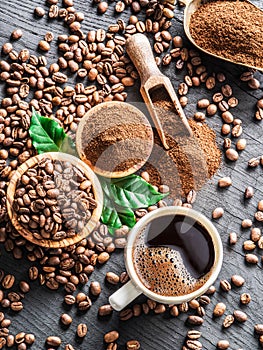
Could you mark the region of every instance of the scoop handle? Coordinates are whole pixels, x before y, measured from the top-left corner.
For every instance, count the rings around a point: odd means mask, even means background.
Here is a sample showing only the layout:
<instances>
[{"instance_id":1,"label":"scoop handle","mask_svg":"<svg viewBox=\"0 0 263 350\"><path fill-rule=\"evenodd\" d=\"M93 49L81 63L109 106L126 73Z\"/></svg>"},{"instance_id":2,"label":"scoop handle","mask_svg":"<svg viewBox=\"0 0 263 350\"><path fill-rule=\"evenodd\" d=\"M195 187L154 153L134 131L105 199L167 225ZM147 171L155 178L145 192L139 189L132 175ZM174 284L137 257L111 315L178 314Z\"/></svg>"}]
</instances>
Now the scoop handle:
<instances>
[{"instance_id":1,"label":"scoop handle","mask_svg":"<svg viewBox=\"0 0 263 350\"><path fill-rule=\"evenodd\" d=\"M140 76L141 82L142 87L151 76L163 76L156 64L152 51L149 41L146 36L140 33L137 33L128 38L126 42L126 50L129 56L133 62Z\"/></svg>"}]
</instances>

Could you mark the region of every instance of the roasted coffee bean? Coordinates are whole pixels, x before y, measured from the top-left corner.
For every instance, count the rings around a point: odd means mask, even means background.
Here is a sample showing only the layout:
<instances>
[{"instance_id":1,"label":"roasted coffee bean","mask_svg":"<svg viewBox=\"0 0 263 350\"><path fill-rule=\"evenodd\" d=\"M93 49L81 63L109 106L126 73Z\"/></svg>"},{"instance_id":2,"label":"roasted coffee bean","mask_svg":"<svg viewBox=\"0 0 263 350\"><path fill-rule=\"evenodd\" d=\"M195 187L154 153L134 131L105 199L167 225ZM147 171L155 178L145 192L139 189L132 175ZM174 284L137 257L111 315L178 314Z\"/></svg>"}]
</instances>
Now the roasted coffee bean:
<instances>
[{"instance_id":1,"label":"roasted coffee bean","mask_svg":"<svg viewBox=\"0 0 263 350\"><path fill-rule=\"evenodd\" d=\"M243 249L247 251L250 251L255 249L256 248L256 244L251 240L246 240L243 244Z\"/></svg>"},{"instance_id":2,"label":"roasted coffee bean","mask_svg":"<svg viewBox=\"0 0 263 350\"><path fill-rule=\"evenodd\" d=\"M245 257L246 262L250 264L257 264L259 261L258 257L254 254L248 253L250 254L246 254Z\"/></svg>"},{"instance_id":3,"label":"roasted coffee bean","mask_svg":"<svg viewBox=\"0 0 263 350\"><path fill-rule=\"evenodd\" d=\"M101 287L99 282L95 281L93 281L92 283L91 281L90 288L90 293L94 296L99 296L101 292Z\"/></svg>"},{"instance_id":4,"label":"roasted coffee bean","mask_svg":"<svg viewBox=\"0 0 263 350\"><path fill-rule=\"evenodd\" d=\"M247 305L248 304L251 302L251 297L249 293L242 293L240 296L240 300L241 304Z\"/></svg>"},{"instance_id":5,"label":"roasted coffee bean","mask_svg":"<svg viewBox=\"0 0 263 350\"><path fill-rule=\"evenodd\" d=\"M77 332L77 336L80 338L84 338L87 334L88 329L86 324L84 323L80 323L79 325L78 323L76 334Z\"/></svg>"},{"instance_id":6,"label":"roasted coffee bean","mask_svg":"<svg viewBox=\"0 0 263 350\"><path fill-rule=\"evenodd\" d=\"M100 306L100 307L98 311L99 316L105 316L110 315L113 311L113 309L111 305L109 304L105 305Z\"/></svg>"},{"instance_id":7,"label":"roasted coffee bean","mask_svg":"<svg viewBox=\"0 0 263 350\"><path fill-rule=\"evenodd\" d=\"M248 166L253 168L258 166L260 163L260 159L258 158L251 158L248 162Z\"/></svg>"},{"instance_id":8,"label":"roasted coffee bean","mask_svg":"<svg viewBox=\"0 0 263 350\"><path fill-rule=\"evenodd\" d=\"M224 213L224 209L220 207L216 207L218 208L215 208L212 214L213 219L218 219L222 217Z\"/></svg>"},{"instance_id":9,"label":"roasted coffee bean","mask_svg":"<svg viewBox=\"0 0 263 350\"><path fill-rule=\"evenodd\" d=\"M199 100L197 103L197 107L201 109L207 108L210 104L210 101L209 100L204 98L204 99Z\"/></svg>"},{"instance_id":10,"label":"roasted coffee bean","mask_svg":"<svg viewBox=\"0 0 263 350\"><path fill-rule=\"evenodd\" d=\"M74 347L70 344L66 344L65 346L65 350L74 350Z\"/></svg>"},{"instance_id":11,"label":"roasted coffee bean","mask_svg":"<svg viewBox=\"0 0 263 350\"><path fill-rule=\"evenodd\" d=\"M218 107L222 112L225 112L229 110L229 106L227 102L223 100L219 102Z\"/></svg>"},{"instance_id":12,"label":"roasted coffee bean","mask_svg":"<svg viewBox=\"0 0 263 350\"><path fill-rule=\"evenodd\" d=\"M107 282L108 282L114 285L118 284L120 280L119 276L112 272L107 272L106 274L106 278Z\"/></svg>"},{"instance_id":13,"label":"roasted coffee bean","mask_svg":"<svg viewBox=\"0 0 263 350\"><path fill-rule=\"evenodd\" d=\"M221 280L220 282L220 286L223 291L228 292L231 290L231 284L226 280Z\"/></svg>"},{"instance_id":14,"label":"roasted coffee bean","mask_svg":"<svg viewBox=\"0 0 263 350\"><path fill-rule=\"evenodd\" d=\"M72 322L73 321L71 316L65 313L61 315L60 319L63 324L67 326L69 326Z\"/></svg>"},{"instance_id":15,"label":"roasted coffee bean","mask_svg":"<svg viewBox=\"0 0 263 350\"><path fill-rule=\"evenodd\" d=\"M221 350L225 350L229 348L230 345L228 340L219 340L217 344L217 348Z\"/></svg>"},{"instance_id":16,"label":"roasted coffee bean","mask_svg":"<svg viewBox=\"0 0 263 350\"><path fill-rule=\"evenodd\" d=\"M191 316L188 316L187 321L189 324L194 325L202 325L204 321L204 319L202 317L193 315L189 315Z\"/></svg>"},{"instance_id":17,"label":"roasted coffee bean","mask_svg":"<svg viewBox=\"0 0 263 350\"><path fill-rule=\"evenodd\" d=\"M103 1L99 3L97 8L99 13L102 14L103 14L107 11L108 7L108 3L104 1Z\"/></svg>"},{"instance_id":18,"label":"roasted coffee bean","mask_svg":"<svg viewBox=\"0 0 263 350\"><path fill-rule=\"evenodd\" d=\"M223 303L221 302L217 304L214 309L213 314L213 315L217 317L221 317L224 313L226 309L226 305Z\"/></svg>"},{"instance_id":19,"label":"roasted coffee bean","mask_svg":"<svg viewBox=\"0 0 263 350\"><path fill-rule=\"evenodd\" d=\"M23 332L18 333L15 337L15 343L18 344L23 343L25 339L25 335L27 335Z\"/></svg>"},{"instance_id":20,"label":"roasted coffee bean","mask_svg":"<svg viewBox=\"0 0 263 350\"><path fill-rule=\"evenodd\" d=\"M105 263L109 260L110 256L107 252L103 252L99 254L98 257L98 261L100 264L104 264Z\"/></svg>"},{"instance_id":21,"label":"roasted coffee bean","mask_svg":"<svg viewBox=\"0 0 263 350\"><path fill-rule=\"evenodd\" d=\"M125 309L123 310L119 313L119 317L121 321L126 321L133 317L133 310L128 308L129 309Z\"/></svg>"},{"instance_id":22,"label":"roasted coffee bean","mask_svg":"<svg viewBox=\"0 0 263 350\"><path fill-rule=\"evenodd\" d=\"M248 85L251 89L256 90L260 88L260 84L259 80L255 79L257 78L252 78L248 81Z\"/></svg>"},{"instance_id":23,"label":"roasted coffee bean","mask_svg":"<svg viewBox=\"0 0 263 350\"><path fill-rule=\"evenodd\" d=\"M223 124L221 129L221 133L224 135L228 135L230 133L231 129L230 125L228 124Z\"/></svg>"},{"instance_id":24,"label":"roasted coffee bean","mask_svg":"<svg viewBox=\"0 0 263 350\"><path fill-rule=\"evenodd\" d=\"M201 337L202 333L200 331L196 330L189 330L187 333L187 337L192 340L197 340Z\"/></svg>"},{"instance_id":25,"label":"roasted coffee bean","mask_svg":"<svg viewBox=\"0 0 263 350\"><path fill-rule=\"evenodd\" d=\"M38 45L39 49L46 52L50 50L50 45L46 40L43 40L39 41Z\"/></svg>"},{"instance_id":26,"label":"roasted coffee bean","mask_svg":"<svg viewBox=\"0 0 263 350\"><path fill-rule=\"evenodd\" d=\"M8 289L12 288L15 282L15 276L10 274L8 274L3 278L2 282L2 286L4 289Z\"/></svg>"},{"instance_id":27,"label":"roasted coffee bean","mask_svg":"<svg viewBox=\"0 0 263 350\"><path fill-rule=\"evenodd\" d=\"M240 287L243 285L244 285L245 281L245 280L242 276L238 275L234 275L231 277L231 281L235 286Z\"/></svg>"},{"instance_id":28,"label":"roasted coffee bean","mask_svg":"<svg viewBox=\"0 0 263 350\"><path fill-rule=\"evenodd\" d=\"M215 104L211 104L207 107L206 111L208 116L212 116L216 114L217 110L217 106Z\"/></svg>"},{"instance_id":29,"label":"roasted coffee bean","mask_svg":"<svg viewBox=\"0 0 263 350\"><path fill-rule=\"evenodd\" d=\"M126 344L126 349L129 350L139 350L141 347L139 341L135 340L129 340Z\"/></svg>"},{"instance_id":30,"label":"roasted coffee bean","mask_svg":"<svg viewBox=\"0 0 263 350\"><path fill-rule=\"evenodd\" d=\"M6 343L7 347L11 348L12 347L14 346L15 342L15 340L14 335L8 335L6 338ZM0 349L1 347L1 339L0 341ZM4 337L3 339L5 339Z\"/></svg>"},{"instance_id":31,"label":"roasted coffee bean","mask_svg":"<svg viewBox=\"0 0 263 350\"><path fill-rule=\"evenodd\" d=\"M258 242L261 238L261 230L258 228L252 228L251 231L250 236L252 241L254 242ZM259 248L261 248L260 245Z\"/></svg>"},{"instance_id":32,"label":"roasted coffee bean","mask_svg":"<svg viewBox=\"0 0 263 350\"><path fill-rule=\"evenodd\" d=\"M38 277L38 268L35 266L33 266L29 268L29 279L32 281L36 280Z\"/></svg>"},{"instance_id":33,"label":"roasted coffee bean","mask_svg":"<svg viewBox=\"0 0 263 350\"><path fill-rule=\"evenodd\" d=\"M187 339L186 344L189 350L190 349L197 350L202 349L202 345L200 341L196 340L188 340Z\"/></svg>"},{"instance_id":34,"label":"roasted coffee bean","mask_svg":"<svg viewBox=\"0 0 263 350\"><path fill-rule=\"evenodd\" d=\"M230 177L224 177L218 180L218 186L222 188L228 187L232 185L232 181Z\"/></svg>"},{"instance_id":35,"label":"roasted coffee bean","mask_svg":"<svg viewBox=\"0 0 263 350\"><path fill-rule=\"evenodd\" d=\"M234 320L235 320L233 315L227 315L224 320L223 323L223 327L226 328L230 327L234 322Z\"/></svg>"},{"instance_id":36,"label":"roasted coffee bean","mask_svg":"<svg viewBox=\"0 0 263 350\"><path fill-rule=\"evenodd\" d=\"M253 233L253 236L254 240L252 241L255 241L255 237L257 240L258 238L257 243L259 249L263 249L263 236L262 238L259 228L258 231L255 227L254 231L252 228L253 232L251 230L251 237Z\"/></svg>"},{"instance_id":37,"label":"roasted coffee bean","mask_svg":"<svg viewBox=\"0 0 263 350\"><path fill-rule=\"evenodd\" d=\"M197 309L200 305L200 303L195 299L192 300L188 302L189 307L193 309Z\"/></svg>"},{"instance_id":38,"label":"roasted coffee bean","mask_svg":"<svg viewBox=\"0 0 263 350\"><path fill-rule=\"evenodd\" d=\"M253 223L252 224L252 220L248 219L243 219L245 220L242 220L241 224L242 228L250 228L251 227Z\"/></svg>"},{"instance_id":39,"label":"roasted coffee bean","mask_svg":"<svg viewBox=\"0 0 263 350\"><path fill-rule=\"evenodd\" d=\"M212 90L215 86L215 78L212 76L211 76L207 78L206 81L206 87L208 90Z\"/></svg>"},{"instance_id":40,"label":"roasted coffee bean","mask_svg":"<svg viewBox=\"0 0 263 350\"><path fill-rule=\"evenodd\" d=\"M237 320L239 322L244 322L246 321L248 317L243 311L239 310L235 310L233 313L235 320Z\"/></svg>"},{"instance_id":41,"label":"roasted coffee bean","mask_svg":"<svg viewBox=\"0 0 263 350\"><path fill-rule=\"evenodd\" d=\"M246 147L246 143L247 145L246 139L239 139L236 144L236 149L239 151L243 151Z\"/></svg>"},{"instance_id":42,"label":"roasted coffee bean","mask_svg":"<svg viewBox=\"0 0 263 350\"><path fill-rule=\"evenodd\" d=\"M139 304L134 304L132 309L133 311L133 316L136 317L140 316L142 312L142 306Z\"/></svg>"},{"instance_id":43,"label":"roasted coffee bean","mask_svg":"<svg viewBox=\"0 0 263 350\"><path fill-rule=\"evenodd\" d=\"M239 102L237 98L233 96L229 98L227 102L229 106L229 107L233 108L237 106Z\"/></svg>"},{"instance_id":44,"label":"roasted coffee bean","mask_svg":"<svg viewBox=\"0 0 263 350\"><path fill-rule=\"evenodd\" d=\"M178 94L181 96L186 95L188 92L188 87L186 83L180 83L178 89Z\"/></svg>"},{"instance_id":45,"label":"roasted coffee bean","mask_svg":"<svg viewBox=\"0 0 263 350\"><path fill-rule=\"evenodd\" d=\"M254 216L257 221L262 222L263 222L263 212L259 211L257 211Z\"/></svg>"},{"instance_id":46,"label":"roasted coffee bean","mask_svg":"<svg viewBox=\"0 0 263 350\"><path fill-rule=\"evenodd\" d=\"M43 17L45 14L45 10L41 7L36 7L34 10L35 15L39 17Z\"/></svg>"},{"instance_id":47,"label":"roasted coffee bean","mask_svg":"<svg viewBox=\"0 0 263 350\"><path fill-rule=\"evenodd\" d=\"M57 336L50 336L46 338L46 344L50 346L56 347L60 346L62 342L60 338Z\"/></svg>"},{"instance_id":48,"label":"roasted coffee bean","mask_svg":"<svg viewBox=\"0 0 263 350\"><path fill-rule=\"evenodd\" d=\"M186 198L186 199L189 204L193 204L196 200L196 197L197 195L195 190L191 190L188 194Z\"/></svg>"},{"instance_id":49,"label":"roasted coffee bean","mask_svg":"<svg viewBox=\"0 0 263 350\"><path fill-rule=\"evenodd\" d=\"M112 343L116 341L119 337L119 333L118 332L113 330L114 331L109 332L104 335L104 341L107 343Z\"/></svg>"},{"instance_id":50,"label":"roasted coffee bean","mask_svg":"<svg viewBox=\"0 0 263 350\"><path fill-rule=\"evenodd\" d=\"M16 29L11 33L11 37L13 40L17 40L21 38L23 34L22 30L20 29Z\"/></svg>"},{"instance_id":51,"label":"roasted coffee bean","mask_svg":"<svg viewBox=\"0 0 263 350\"><path fill-rule=\"evenodd\" d=\"M229 149L230 148L232 143L231 139L227 138L225 138L224 141L223 145L225 149Z\"/></svg>"},{"instance_id":52,"label":"roasted coffee bean","mask_svg":"<svg viewBox=\"0 0 263 350\"><path fill-rule=\"evenodd\" d=\"M237 152L238 151L236 151L233 149L230 148L226 150L225 154L227 159L231 161L235 161L238 160L239 156Z\"/></svg>"},{"instance_id":53,"label":"roasted coffee bean","mask_svg":"<svg viewBox=\"0 0 263 350\"><path fill-rule=\"evenodd\" d=\"M28 333L29 334L25 334L24 340L27 345L31 345L35 342L35 338L34 334Z\"/></svg>"},{"instance_id":54,"label":"roasted coffee bean","mask_svg":"<svg viewBox=\"0 0 263 350\"><path fill-rule=\"evenodd\" d=\"M230 85L229 84L225 84L227 85L223 85L221 88L221 91L224 96L226 97L230 97L232 94L232 89Z\"/></svg>"},{"instance_id":55,"label":"roasted coffee bean","mask_svg":"<svg viewBox=\"0 0 263 350\"><path fill-rule=\"evenodd\" d=\"M160 314L165 312L166 310L166 309L165 305L161 304L158 304L154 309L154 313L156 314Z\"/></svg>"},{"instance_id":56,"label":"roasted coffee bean","mask_svg":"<svg viewBox=\"0 0 263 350\"><path fill-rule=\"evenodd\" d=\"M28 283L24 281L21 281L19 284L20 290L24 293L28 293L30 291L30 287Z\"/></svg>"},{"instance_id":57,"label":"roasted coffee bean","mask_svg":"<svg viewBox=\"0 0 263 350\"><path fill-rule=\"evenodd\" d=\"M263 333L263 324L256 324L254 327L255 332L260 335L262 335Z\"/></svg>"},{"instance_id":58,"label":"roasted coffee bean","mask_svg":"<svg viewBox=\"0 0 263 350\"><path fill-rule=\"evenodd\" d=\"M196 112L194 115L195 120L198 121L204 121L206 118L205 114L201 112Z\"/></svg>"},{"instance_id":59,"label":"roasted coffee bean","mask_svg":"<svg viewBox=\"0 0 263 350\"><path fill-rule=\"evenodd\" d=\"M254 189L250 186L249 186L245 189L245 193L244 194L246 199L249 199L253 197L254 193Z\"/></svg>"},{"instance_id":60,"label":"roasted coffee bean","mask_svg":"<svg viewBox=\"0 0 263 350\"><path fill-rule=\"evenodd\" d=\"M6 338L2 337L0 337L0 349L3 349L6 344L7 340L6 342Z\"/></svg>"},{"instance_id":61,"label":"roasted coffee bean","mask_svg":"<svg viewBox=\"0 0 263 350\"><path fill-rule=\"evenodd\" d=\"M2 327L4 328L0 328L0 337L7 337L9 333L9 332L8 328L6 328Z\"/></svg>"},{"instance_id":62,"label":"roasted coffee bean","mask_svg":"<svg viewBox=\"0 0 263 350\"><path fill-rule=\"evenodd\" d=\"M171 316L176 317L179 315L179 311L177 306L175 305L170 308L170 312Z\"/></svg>"}]
</instances>

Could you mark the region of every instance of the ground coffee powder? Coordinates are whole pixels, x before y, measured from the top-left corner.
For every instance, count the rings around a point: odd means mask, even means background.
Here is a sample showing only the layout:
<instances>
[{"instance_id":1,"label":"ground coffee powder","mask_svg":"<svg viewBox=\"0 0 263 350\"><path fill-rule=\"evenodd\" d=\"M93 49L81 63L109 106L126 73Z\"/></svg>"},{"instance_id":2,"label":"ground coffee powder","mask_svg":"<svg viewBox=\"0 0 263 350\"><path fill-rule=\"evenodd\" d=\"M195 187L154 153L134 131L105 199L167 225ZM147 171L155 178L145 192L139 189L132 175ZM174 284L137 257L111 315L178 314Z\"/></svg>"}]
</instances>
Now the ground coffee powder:
<instances>
[{"instance_id":1,"label":"ground coffee powder","mask_svg":"<svg viewBox=\"0 0 263 350\"><path fill-rule=\"evenodd\" d=\"M159 138L157 132L155 132L155 144L150 158L147 163L146 168L150 175L150 182L156 185L164 183L170 186L170 192L173 197L177 197L186 196L192 189L199 190L206 182L210 178L216 173L221 163L221 153L216 143L216 133L206 123L199 123L191 119L189 120L189 124L193 132L193 137L191 137L178 133L177 126L179 125L177 116L173 104L169 99L167 93L159 93L152 96L154 106L158 112L159 118L166 136L167 142L170 147L170 150L165 150L162 146ZM172 120L177 121L173 125Z\"/></svg>"},{"instance_id":2,"label":"ground coffee powder","mask_svg":"<svg viewBox=\"0 0 263 350\"><path fill-rule=\"evenodd\" d=\"M132 168L138 169L138 164L147 160L152 148L152 130L150 125L146 123L143 115L134 113L133 109L128 108L124 109L111 104L106 104L99 112L90 110L90 114L85 126L81 134L81 147L86 159L92 167L109 172L124 172Z\"/></svg>"},{"instance_id":3,"label":"ground coffee powder","mask_svg":"<svg viewBox=\"0 0 263 350\"><path fill-rule=\"evenodd\" d=\"M211 53L215 54L234 61L240 63L263 68L263 37L262 33L263 23L263 12L255 6L244 0L221 0L217 1L210 1L204 4L191 16L190 25L190 33L197 45Z\"/></svg>"}]
</instances>

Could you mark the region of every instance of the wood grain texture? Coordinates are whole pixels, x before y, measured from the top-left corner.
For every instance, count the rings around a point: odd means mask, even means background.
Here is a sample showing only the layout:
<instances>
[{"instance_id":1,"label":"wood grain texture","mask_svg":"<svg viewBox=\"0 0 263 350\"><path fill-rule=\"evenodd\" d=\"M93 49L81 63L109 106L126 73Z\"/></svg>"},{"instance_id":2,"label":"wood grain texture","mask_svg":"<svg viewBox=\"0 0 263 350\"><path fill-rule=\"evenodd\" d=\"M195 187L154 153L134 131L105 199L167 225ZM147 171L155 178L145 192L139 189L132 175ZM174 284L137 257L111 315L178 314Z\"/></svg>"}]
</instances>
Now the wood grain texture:
<instances>
[{"instance_id":1,"label":"wood grain texture","mask_svg":"<svg viewBox=\"0 0 263 350\"><path fill-rule=\"evenodd\" d=\"M263 198L263 183L262 168L247 170L247 162L251 157L260 155L263 149L263 125L254 119L255 103L262 95L263 76L256 72L256 76L261 82L261 89L254 91L248 89L245 83L238 81L243 69L238 66L220 61L209 56L201 55L210 71L224 71L228 77L226 82L232 85L234 94L239 100L239 106L233 110L234 116L243 119L244 134L249 144L236 163L224 162L217 175L200 191L194 208L211 218L212 209L222 205L225 209L225 215L215 224L221 235L224 246L224 262L220 277L229 279L232 274L238 273L246 277L246 284L240 289L234 288L229 294L219 290L219 280L216 284L218 291L212 298L212 303L206 308L207 314L205 324L201 327L203 348L207 350L215 350L218 339L229 339L232 349L260 349L257 338L253 331L253 324L263 322L262 308L263 298L263 275L261 262L256 266L247 266L244 262L244 252L242 248L242 242L249 237L249 230L241 230L241 221L245 218L252 218L257 206L257 201ZM174 319L166 315L150 315L132 319L122 323L115 312L112 317L104 319L97 318L98 307L106 303L108 296L118 288L104 284L104 277L107 270L119 273L124 270L124 265L122 251L115 252L107 264L96 270L90 279L102 282L103 293L86 314L77 313L75 306L67 310L63 304L64 291L52 292L41 286L36 282L32 283L32 291L24 298L25 309L18 315L8 311L8 315L13 321L10 331L14 333L19 331L32 332L36 334L36 343L32 346L33 350L44 349L45 338L49 335L61 335L64 345L69 341L77 350L104 350L103 333L117 328L121 334L119 342L121 350L125 349L124 343L130 339L139 339L142 350L180 350L189 327L184 323L188 315L182 313L178 318ZM60 22L47 20L46 17L37 20L33 14L34 8L39 5L48 8L43 1L19 0L2 0L0 4L0 45L9 40L10 33L19 26L24 32L22 39L13 44L17 50L26 47L34 53L38 42L48 30L52 30L56 36L67 31ZM222 319L211 320L214 305L219 301L227 303L227 313L232 313L234 309L239 308L239 295L242 291L251 293L252 301L250 305L241 308L249 314L249 320L244 324L235 324L227 330L222 330ZM84 31L107 26L118 18L127 19L130 14L129 10L113 19L115 3L110 3L109 9L103 17L97 15L95 6L86 0L75 0L75 7L79 10L85 12L86 18L83 24ZM18 279L28 279L27 274L28 262L16 261L1 248L0 266L6 271L14 273ZM187 117L192 116L196 109L196 101L202 97L212 97L213 91L209 92L203 87L191 89L188 95L189 103L185 109ZM173 63L168 67L162 68L162 72L170 77L176 90L183 78L184 72L176 72ZM176 35L183 35L182 19L183 15L182 9L176 7L171 34ZM88 335L82 343L77 343L75 336L76 325L80 322L86 322L89 329ZM208 119L208 124L216 130L219 145L223 144L220 132L222 123L219 115ZM60 314L66 311L73 316L74 321L68 330L64 330L59 323ZM228 189L217 190L217 179L223 175L232 177L233 186ZM129 90L128 102L142 102L139 92L139 83ZM233 230L238 233L239 241L235 247L228 247L228 233ZM255 188L255 196L250 200L245 202L243 198L244 189L249 185ZM56 60L56 50L53 42L50 51L47 55L50 63ZM254 3L263 8L263 0L254 0ZM0 92L4 98L4 91L1 85ZM82 289L87 292L89 283ZM260 258L263 252L256 251ZM262 228L257 222L253 224ZM139 300L144 300L143 295Z\"/></svg>"}]
</instances>

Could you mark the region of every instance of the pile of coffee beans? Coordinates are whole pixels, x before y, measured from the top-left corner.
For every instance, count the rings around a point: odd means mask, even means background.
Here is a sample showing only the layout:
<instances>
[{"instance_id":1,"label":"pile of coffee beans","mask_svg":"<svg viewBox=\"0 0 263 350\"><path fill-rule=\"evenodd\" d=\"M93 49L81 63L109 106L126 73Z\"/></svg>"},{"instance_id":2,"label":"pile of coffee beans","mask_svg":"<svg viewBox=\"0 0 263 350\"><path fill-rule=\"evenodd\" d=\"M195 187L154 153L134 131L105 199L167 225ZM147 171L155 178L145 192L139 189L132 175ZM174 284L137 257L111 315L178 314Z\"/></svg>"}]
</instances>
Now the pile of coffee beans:
<instances>
[{"instance_id":1,"label":"pile of coffee beans","mask_svg":"<svg viewBox=\"0 0 263 350\"><path fill-rule=\"evenodd\" d=\"M69 237L73 237L82 231L92 215L93 211L97 206L93 191L92 184L81 170L70 162L55 160L48 158L43 158L34 166L29 168L21 177L17 184L13 205L13 209L17 214L17 221L27 230L29 230L36 239L45 239L60 240Z\"/></svg>"},{"instance_id":2,"label":"pile of coffee beans","mask_svg":"<svg viewBox=\"0 0 263 350\"><path fill-rule=\"evenodd\" d=\"M5 347L12 348L15 346L17 350L25 350L29 347L35 342L35 338L34 334L29 333L21 332L15 335L12 335L9 330L9 326L11 325L11 320L6 318L5 314L2 312L0 312L0 349L4 349Z\"/></svg>"}]
</instances>

